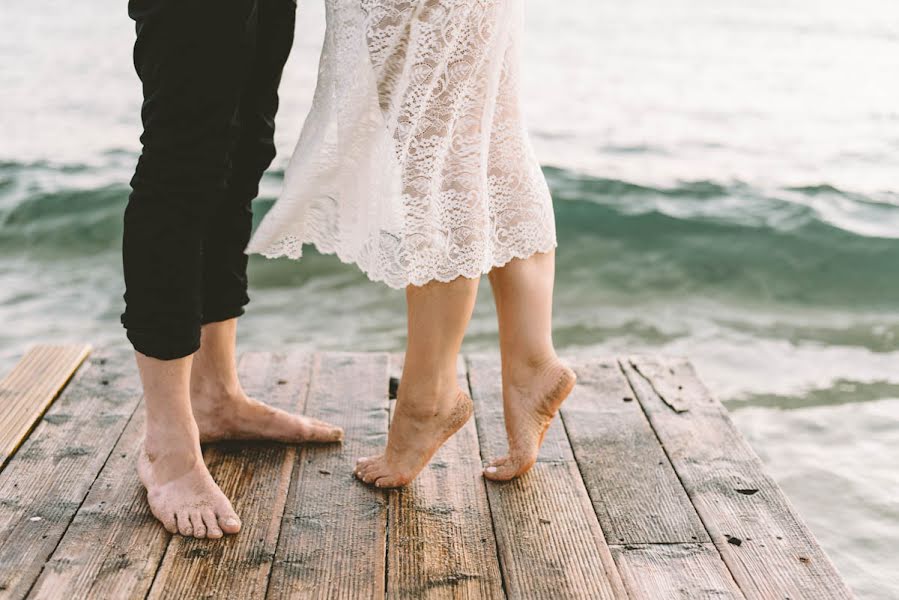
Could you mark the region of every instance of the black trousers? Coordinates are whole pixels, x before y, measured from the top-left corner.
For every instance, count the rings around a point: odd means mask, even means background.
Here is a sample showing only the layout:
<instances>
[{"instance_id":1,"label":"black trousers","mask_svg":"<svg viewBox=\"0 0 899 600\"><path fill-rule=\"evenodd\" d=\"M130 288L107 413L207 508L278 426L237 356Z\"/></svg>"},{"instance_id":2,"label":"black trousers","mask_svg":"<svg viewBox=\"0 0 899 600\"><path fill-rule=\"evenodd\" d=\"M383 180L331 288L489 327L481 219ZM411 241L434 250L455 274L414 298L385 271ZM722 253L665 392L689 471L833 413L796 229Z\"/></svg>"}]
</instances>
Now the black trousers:
<instances>
[{"instance_id":1,"label":"black trousers","mask_svg":"<svg viewBox=\"0 0 899 600\"><path fill-rule=\"evenodd\" d=\"M136 351L165 361L186 356L199 349L201 325L238 317L248 302L245 249L252 229L251 201L257 195L260 178L276 154L273 139L281 72L293 42L296 0L130 0L128 13L136 22L135 67L144 87L142 153L131 182L132 190L124 217L123 261L126 290L122 322Z\"/></svg>"}]
</instances>

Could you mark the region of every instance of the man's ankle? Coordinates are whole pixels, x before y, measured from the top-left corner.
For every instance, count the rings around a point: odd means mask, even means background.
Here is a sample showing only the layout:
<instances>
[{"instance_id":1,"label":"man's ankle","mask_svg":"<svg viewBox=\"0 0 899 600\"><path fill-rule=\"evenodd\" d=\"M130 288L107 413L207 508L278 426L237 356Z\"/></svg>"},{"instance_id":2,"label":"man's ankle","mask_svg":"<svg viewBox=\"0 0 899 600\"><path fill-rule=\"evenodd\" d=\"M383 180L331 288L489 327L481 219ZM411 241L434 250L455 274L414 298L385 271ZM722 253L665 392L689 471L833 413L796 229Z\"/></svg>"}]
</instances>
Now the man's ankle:
<instances>
[{"instance_id":1,"label":"man's ankle","mask_svg":"<svg viewBox=\"0 0 899 600\"><path fill-rule=\"evenodd\" d=\"M199 401L206 403L213 402L217 403L222 402L226 402L242 398L244 394L243 390L239 382L235 379L219 379L207 378L205 379L192 380L191 385L191 402L194 404Z\"/></svg>"}]
</instances>

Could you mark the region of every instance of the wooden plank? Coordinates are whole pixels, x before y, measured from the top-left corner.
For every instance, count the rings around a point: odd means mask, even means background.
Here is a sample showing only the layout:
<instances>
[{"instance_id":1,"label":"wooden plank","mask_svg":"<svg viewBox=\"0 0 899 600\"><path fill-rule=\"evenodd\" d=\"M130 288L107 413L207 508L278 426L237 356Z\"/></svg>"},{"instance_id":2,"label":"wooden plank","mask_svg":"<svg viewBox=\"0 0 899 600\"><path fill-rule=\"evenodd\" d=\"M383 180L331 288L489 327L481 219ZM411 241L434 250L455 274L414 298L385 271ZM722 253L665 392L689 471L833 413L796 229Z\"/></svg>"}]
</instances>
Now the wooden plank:
<instances>
[{"instance_id":1,"label":"wooden plank","mask_svg":"<svg viewBox=\"0 0 899 600\"><path fill-rule=\"evenodd\" d=\"M616 360L593 359L580 361L573 365L578 377L578 384L562 408L563 420L586 487L606 537L613 544L635 544L709 542L710 538L644 414Z\"/></svg>"},{"instance_id":2,"label":"wooden plank","mask_svg":"<svg viewBox=\"0 0 899 600\"><path fill-rule=\"evenodd\" d=\"M90 353L91 347L86 344L70 345L38 345L28 350L21 360L0 383L0 469L4 466L62 390Z\"/></svg>"},{"instance_id":3,"label":"wooden plank","mask_svg":"<svg viewBox=\"0 0 899 600\"><path fill-rule=\"evenodd\" d=\"M579 598L592 599L627 597L574 462L548 463L538 463L524 476L509 482L501 483L486 481L501 560L506 592L510 598L535 599Z\"/></svg>"},{"instance_id":4,"label":"wooden plank","mask_svg":"<svg viewBox=\"0 0 899 600\"><path fill-rule=\"evenodd\" d=\"M526 476L504 483L486 481L506 593L511 598L613 598L627 596L580 475L564 430L560 424L550 442L552 447ZM496 406L501 410L501 389L498 359L469 358L468 365L472 396L478 398L475 404L477 426L483 456L485 447L496 449L495 438L506 439L502 419L495 416Z\"/></svg>"},{"instance_id":5,"label":"wooden plank","mask_svg":"<svg viewBox=\"0 0 899 600\"><path fill-rule=\"evenodd\" d=\"M496 545L484 481L481 475L481 461L475 424L473 418L440 448L429 464L408 487L389 492L387 594L390 598L434 599L445 598L504 598ZM464 362L459 360L460 387L467 392L468 386ZM402 357L391 356L391 372L401 371Z\"/></svg>"},{"instance_id":6,"label":"wooden plank","mask_svg":"<svg viewBox=\"0 0 899 600\"><path fill-rule=\"evenodd\" d=\"M471 355L466 358L468 365L472 396L476 408L478 437L482 457L487 461L507 455L507 438L503 419L502 376L499 360L492 357L481 355ZM560 418L556 416L548 429L537 460L541 462L575 461Z\"/></svg>"},{"instance_id":7,"label":"wooden plank","mask_svg":"<svg viewBox=\"0 0 899 600\"><path fill-rule=\"evenodd\" d=\"M622 363L626 375L711 537L740 588L748 598L852 598L852 594L812 535L777 485L764 470L762 463L733 424L722 405L709 394L687 361L636 357ZM661 398L656 390L673 389L679 392L675 407ZM653 374L652 382L643 374Z\"/></svg>"},{"instance_id":8,"label":"wooden plank","mask_svg":"<svg viewBox=\"0 0 899 600\"><path fill-rule=\"evenodd\" d=\"M44 564L60 540L139 402L140 390L136 369L131 361L120 355L115 360L97 357L88 361L0 474L0 590L3 598L23 598L39 575Z\"/></svg>"},{"instance_id":9,"label":"wooden plank","mask_svg":"<svg viewBox=\"0 0 899 600\"><path fill-rule=\"evenodd\" d=\"M610 547L630 596L634 600L682 599L691 600L706 598L731 598L738 599L744 597L737 586L715 547L710 543L696 544L615 545Z\"/></svg>"},{"instance_id":10,"label":"wooden plank","mask_svg":"<svg viewBox=\"0 0 899 600\"><path fill-rule=\"evenodd\" d=\"M388 421L387 380L387 354L327 354L316 355L306 413L344 427L346 438L342 445L310 446L303 448L297 460L281 526L281 534L269 583L268 598L383 598L385 582L386 529L387 505L385 493L356 481L352 473L356 458L378 452L385 445Z\"/></svg>"}]
</instances>

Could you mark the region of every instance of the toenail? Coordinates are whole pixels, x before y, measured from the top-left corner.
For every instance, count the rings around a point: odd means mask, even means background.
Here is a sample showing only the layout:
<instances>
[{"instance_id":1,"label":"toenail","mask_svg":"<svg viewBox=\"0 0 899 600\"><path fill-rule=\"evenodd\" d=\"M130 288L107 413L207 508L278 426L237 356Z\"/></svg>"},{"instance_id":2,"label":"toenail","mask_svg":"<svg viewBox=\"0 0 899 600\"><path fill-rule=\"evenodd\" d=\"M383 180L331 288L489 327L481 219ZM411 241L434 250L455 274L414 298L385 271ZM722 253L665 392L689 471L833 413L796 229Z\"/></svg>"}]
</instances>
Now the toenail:
<instances>
[{"instance_id":1,"label":"toenail","mask_svg":"<svg viewBox=\"0 0 899 600\"><path fill-rule=\"evenodd\" d=\"M230 518L225 521L225 524L232 527L240 525L239 524L239 523L236 519L232 518Z\"/></svg>"},{"instance_id":2,"label":"toenail","mask_svg":"<svg viewBox=\"0 0 899 600\"><path fill-rule=\"evenodd\" d=\"M497 468L493 466L491 466L486 468L486 472L491 473L495 473L497 472Z\"/></svg>"}]
</instances>

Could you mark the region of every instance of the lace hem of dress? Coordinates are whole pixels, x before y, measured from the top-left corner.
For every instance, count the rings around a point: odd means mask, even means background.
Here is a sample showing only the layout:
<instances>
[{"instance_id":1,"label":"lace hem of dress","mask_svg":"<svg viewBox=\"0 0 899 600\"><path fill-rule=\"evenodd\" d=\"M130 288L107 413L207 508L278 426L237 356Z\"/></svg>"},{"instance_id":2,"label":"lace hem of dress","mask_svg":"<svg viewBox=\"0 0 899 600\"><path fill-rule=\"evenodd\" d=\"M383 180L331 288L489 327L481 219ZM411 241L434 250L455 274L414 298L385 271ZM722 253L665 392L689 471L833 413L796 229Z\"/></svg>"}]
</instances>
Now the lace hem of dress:
<instances>
[{"instance_id":1,"label":"lace hem of dress","mask_svg":"<svg viewBox=\"0 0 899 600\"><path fill-rule=\"evenodd\" d=\"M515 249L506 248L507 252L482 265L456 269L450 273L436 273L404 278L393 278L375 274L373 269L367 268L356 259L349 256L314 239L300 241L296 236L288 235L272 244L265 250L252 250L251 253L258 254L268 259L286 258L299 261L303 254L303 247L308 244L314 246L320 254L336 256L343 264L354 265L362 271L370 281L383 283L393 289L404 289L409 286L422 286L433 281L447 283L461 277L473 279L488 274L492 269L503 267L511 261L517 259L525 260L536 254L549 252L557 248L557 240L553 239L542 243L535 243Z\"/></svg>"}]
</instances>

